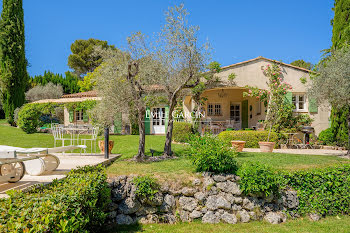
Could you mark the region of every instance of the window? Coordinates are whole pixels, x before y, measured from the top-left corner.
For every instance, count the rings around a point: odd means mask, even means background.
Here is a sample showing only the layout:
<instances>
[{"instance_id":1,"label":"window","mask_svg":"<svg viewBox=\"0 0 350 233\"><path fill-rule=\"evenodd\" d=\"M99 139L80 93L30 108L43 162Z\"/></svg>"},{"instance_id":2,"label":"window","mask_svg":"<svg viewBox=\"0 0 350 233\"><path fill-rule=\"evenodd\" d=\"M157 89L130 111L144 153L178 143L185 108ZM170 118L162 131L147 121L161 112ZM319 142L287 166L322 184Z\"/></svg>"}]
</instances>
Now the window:
<instances>
[{"instance_id":1,"label":"window","mask_svg":"<svg viewBox=\"0 0 350 233\"><path fill-rule=\"evenodd\" d=\"M75 117L76 121L83 121L84 114L83 110L78 110L80 111L75 111Z\"/></svg>"},{"instance_id":2,"label":"window","mask_svg":"<svg viewBox=\"0 0 350 233\"><path fill-rule=\"evenodd\" d=\"M240 104L232 104L231 102L230 109L230 120L237 122L241 121L240 120Z\"/></svg>"},{"instance_id":3,"label":"window","mask_svg":"<svg viewBox=\"0 0 350 233\"><path fill-rule=\"evenodd\" d=\"M306 111L306 106L305 95L303 94L293 94L292 98L292 102L295 108L295 111Z\"/></svg>"},{"instance_id":4,"label":"window","mask_svg":"<svg viewBox=\"0 0 350 233\"><path fill-rule=\"evenodd\" d=\"M221 104L217 103L209 103L208 106L208 115L211 116L217 116L221 115Z\"/></svg>"},{"instance_id":5,"label":"window","mask_svg":"<svg viewBox=\"0 0 350 233\"><path fill-rule=\"evenodd\" d=\"M261 115L261 101L257 101L256 104L256 115Z\"/></svg>"}]
</instances>

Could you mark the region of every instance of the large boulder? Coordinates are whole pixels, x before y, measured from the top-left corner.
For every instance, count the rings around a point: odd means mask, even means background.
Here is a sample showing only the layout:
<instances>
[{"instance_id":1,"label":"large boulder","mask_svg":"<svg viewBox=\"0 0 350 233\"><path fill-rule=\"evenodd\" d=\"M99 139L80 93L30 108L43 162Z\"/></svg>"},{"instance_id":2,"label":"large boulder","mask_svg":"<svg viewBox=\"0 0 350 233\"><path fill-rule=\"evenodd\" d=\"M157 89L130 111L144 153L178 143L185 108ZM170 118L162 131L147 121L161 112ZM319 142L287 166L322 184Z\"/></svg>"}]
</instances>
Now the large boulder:
<instances>
[{"instance_id":1,"label":"large boulder","mask_svg":"<svg viewBox=\"0 0 350 233\"><path fill-rule=\"evenodd\" d=\"M205 177L203 183L204 188L208 190L209 187L215 184L215 181L210 177Z\"/></svg>"},{"instance_id":2,"label":"large boulder","mask_svg":"<svg viewBox=\"0 0 350 233\"><path fill-rule=\"evenodd\" d=\"M130 197L123 200L118 207L119 213L126 214L130 214L134 213L140 209L141 207L141 205L139 201Z\"/></svg>"},{"instance_id":3,"label":"large boulder","mask_svg":"<svg viewBox=\"0 0 350 233\"><path fill-rule=\"evenodd\" d=\"M236 182L227 181L227 188L226 192L231 193L234 195L238 195L238 196L242 194L242 191L240 189L239 183L238 185Z\"/></svg>"},{"instance_id":4,"label":"large boulder","mask_svg":"<svg viewBox=\"0 0 350 233\"><path fill-rule=\"evenodd\" d=\"M159 192L157 192L158 193L155 193L152 199L150 198L148 198L146 199L146 203L152 206L158 206L162 205L163 201L163 194Z\"/></svg>"},{"instance_id":5,"label":"large boulder","mask_svg":"<svg viewBox=\"0 0 350 233\"><path fill-rule=\"evenodd\" d=\"M278 224L286 221L286 217L283 213L273 212L269 212L265 215L264 219L268 222L272 224Z\"/></svg>"},{"instance_id":6,"label":"large boulder","mask_svg":"<svg viewBox=\"0 0 350 233\"><path fill-rule=\"evenodd\" d=\"M219 223L220 221L220 217L217 213L216 215L213 211L208 211L202 218L202 222L205 223Z\"/></svg>"},{"instance_id":7,"label":"large boulder","mask_svg":"<svg viewBox=\"0 0 350 233\"><path fill-rule=\"evenodd\" d=\"M227 181L225 180L227 179L225 175L215 175L212 177L214 181L219 182Z\"/></svg>"},{"instance_id":8,"label":"large boulder","mask_svg":"<svg viewBox=\"0 0 350 233\"><path fill-rule=\"evenodd\" d=\"M175 206L175 200L174 196L170 195L171 194L166 194L164 197L164 199L162 204L160 208L160 211L165 212L170 212L172 211L174 206Z\"/></svg>"},{"instance_id":9,"label":"large boulder","mask_svg":"<svg viewBox=\"0 0 350 233\"><path fill-rule=\"evenodd\" d=\"M206 197L205 193L201 192L198 192L194 194L195 199L197 199L197 201L201 204L203 204L205 201Z\"/></svg>"},{"instance_id":10,"label":"large boulder","mask_svg":"<svg viewBox=\"0 0 350 233\"><path fill-rule=\"evenodd\" d=\"M196 193L196 189L192 188L184 187L181 191L184 196L191 196L191 197Z\"/></svg>"},{"instance_id":11,"label":"large boulder","mask_svg":"<svg viewBox=\"0 0 350 233\"><path fill-rule=\"evenodd\" d=\"M249 213L245 210L240 210L242 211L238 211L238 215L241 222L245 223L250 221L250 217Z\"/></svg>"},{"instance_id":12,"label":"large boulder","mask_svg":"<svg viewBox=\"0 0 350 233\"><path fill-rule=\"evenodd\" d=\"M183 196L179 198L179 203L182 209L188 211L192 212L197 206L198 203L196 199L191 197L185 197Z\"/></svg>"},{"instance_id":13,"label":"large boulder","mask_svg":"<svg viewBox=\"0 0 350 233\"><path fill-rule=\"evenodd\" d=\"M206 203L206 207L210 210L225 209L229 209L231 208L231 204L222 196L218 195L219 196L213 195L208 197Z\"/></svg>"},{"instance_id":14,"label":"large boulder","mask_svg":"<svg viewBox=\"0 0 350 233\"><path fill-rule=\"evenodd\" d=\"M225 212L221 215L221 219L225 222L231 224L235 224L237 223L237 219L235 215L233 214L227 213L229 212Z\"/></svg>"},{"instance_id":15,"label":"large boulder","mask_svg":"<svg viewBox=\"0 0 350 233\"><path fill-rule=\"evenodd\" d=\"M217 208L222 209L229 209L231 208L231 204L223 197L222 196L218 196L216 200L216 202Z\"/></svg>"},{"instance_id":16,"label":"large boulder","mask_svg":"<svg viewBox=\"0 0 350 233\"><path fill-rule=\"evenodd\" d=\"M321 217L320 215L316 213L311 213L313 214L309 214L309 216L310 220L314 221L318 221L322 218Z\"/></svg>"},{"instance_id":17,"label":"large boulder","mask_svg":"<svg viewBox=\"0 0 350 233\"><path fill-rule=\"evenodd\" d=\"M257 203L257 199L253 198L245 198L243 199L243 203L242 207L246 209L251 211L252 210L258 205Z\"/></svg>"},{"instance_id":18,"label":"large boulder","mask_svg":"<svg viewBox=\"0 0 350 233\"><path fill-rule=\"evenodd\" d=\"M180 212L179 210L179 215L182 222L189 222L191 221L190 214L188 211L181 210Z\"/></svg>"},{"instance_id":19,"label":"large boulder","mask_svg":"<svg viewBox=\"0 0 350 233\"><path fill-rule=\"evenodd\" d=\"M129 225L134 223L133 219L128 215L120 214L116 216L116 223L119 225Z\"/></svg>"},{"instance_id":20,"label":"large boulder","mask_svg":"<svg viewBox=\"0 0 350 233\"><path fill-rule=\"evenodd\" d=\"M202 217L203 214L201 214L203 213L197 210L195 210L191 213L190 213L189 217L192 219L196 219Z\"/></svg>"},{"instance_id":21,"label":"large boulder","mask_svg":"<svg viewBox=\"0 0 350 233\"><path fill-rule=\"evenodd\" d=\"M282 202L284 206L290 209L293 209L299 206L299 200L297 194L297 192L292 190L290 190L282 192Z\"/></svg>"}]
</instances>

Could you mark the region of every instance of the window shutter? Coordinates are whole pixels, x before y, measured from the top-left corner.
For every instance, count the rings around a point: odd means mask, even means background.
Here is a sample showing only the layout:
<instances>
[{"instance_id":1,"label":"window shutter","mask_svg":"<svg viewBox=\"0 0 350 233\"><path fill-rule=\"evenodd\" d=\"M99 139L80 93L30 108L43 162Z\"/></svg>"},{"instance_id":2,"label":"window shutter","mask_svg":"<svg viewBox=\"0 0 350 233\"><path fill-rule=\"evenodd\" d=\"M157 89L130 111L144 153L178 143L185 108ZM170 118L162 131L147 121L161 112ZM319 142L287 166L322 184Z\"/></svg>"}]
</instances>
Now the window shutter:
<instances>
[{"instance_id":1,"label":"window shutter","mask_svg":"<svg viewBox=\"0 0 350 233\"><path fill-rule=\"evenodd\" d=\"M150 134L150 114L151 116L150 112L150 108L148 106L146 109L145 124L145 134L148 135Z\"/></svg>"},{"instance_id":2,"label":"window shutter","mask_svg":"<svg viewBox=\"0 0 350 233\"><path fill-rule=\"evenodd\" d=\"M86 111L82 111L83 117L83 122L88 122L89 121L89 117Z\"/></svg>"},{"instance_id":3,"label":"window shutter","mask_svg":"<svg viewBox=\"0 0 350 233\"><path fill-rule=\"evenodd\" d=\"M167 131L168 122L169 118L169 106L165 106L165 132L164 133L168 132Z\"/></svg>"},{"instance_id":4,"label":"window shutter","mask_svg":"<svg viewBox=\"0 0 350 233\"><path fill-rule=\"evenodd\" d=\"M292 92L287 92L285 95L285 102L289 104L292 104L292 96L293 96Z\"/></svg>"},{"instance_id":5,"label":"window shutter","mask_svg":"<svg viewBox=\"0 0 350 233\"><path fill-rule=\"evenodd\" d=\"M309 106L308 106L310 114L311 113L317 113L318 111L318 107L317 102L315 98L309 97Z\"/></svg>"},{"instance_id":6,"label":"window shutter","mask_svg":"<svg viewBox=\"0 0 350 233\"><path fill-rule=\"evenodd\" d=\"M243 102L242 100L242 129L248 128L248 100L244 100Z\"/></svg>"},{"instance_id":7,"label":"window shutter","mask_svg":"<svg viewBox=\"0 0 350 233\"><path fill-rule=\"evenodd\" d=\"M71 124L74 120L74 112L75 111L71 110L69 112L69 121Z\"/></svg>"}]
</instances>

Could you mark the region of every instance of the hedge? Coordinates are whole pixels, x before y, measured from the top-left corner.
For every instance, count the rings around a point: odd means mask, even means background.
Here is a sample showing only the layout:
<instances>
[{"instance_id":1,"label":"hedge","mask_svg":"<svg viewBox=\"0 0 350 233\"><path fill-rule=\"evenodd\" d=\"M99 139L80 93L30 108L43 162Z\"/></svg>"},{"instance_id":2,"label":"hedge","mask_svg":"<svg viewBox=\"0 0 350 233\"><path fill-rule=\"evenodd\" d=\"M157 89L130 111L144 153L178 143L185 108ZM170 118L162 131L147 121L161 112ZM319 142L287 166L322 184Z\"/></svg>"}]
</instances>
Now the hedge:
<instances>
[{"instance_id":1,"label":"hedge","mask_svg":"<svg viewBox=\"0 0 350 233\"><path fill-rule=\"evenodd\" d=\"M44 186L39 186L28 192L14 191L9 193L9 198L0 200L0 229L5 229L9 232L81 232L98 231L98 229L105 221L106 215L105 211L110 201L110 190L108 186L105 170L100 166L96 167L89 166L69 172L66 178L62 180L54 180L50 185Z\"/></svg>"},{"instance_id":2,"label":"hedge","mask_svg":"<svg viewBox=\"0 0 350 233\"><path fill-rule=\"evenodd\" d=\"M348 214L350 213L350 164L342 164L344 165L333 166L325 168L299 171L295 172L287 173L283 175L285 180L286 185L297 191L299 199L299 207L298 211L300 214L311 213L317 213L323 215Z\"/></svg>"},{"instance_id":3,"label":"hedge","mask_svg":"<svg viewBox=\"0 0 350 233\"><path fill-rule=\"evenodd\" d=\"M248 148L259 148L259 146L258 142L263 141L267 141L268 136L269 132L267 131L222 131L218 136L218 138L229 145L231 145L231 141L234 140L239 140L246 141L245 147ZM270 142L276 142L275 148L277 148L278 147L279 137L277 133L273 132L271 132L270 137Z\"/></svg>"},{"instance_id":4,"label":"hedge","mask_svg":"<svg viewBox=\"0 0 350 233\"><path fill-rule=\"evenodd\" d=\"M191 123L183 122L174 122L173 131L173 140L176 142L189 142L190 140L190 138L193 133L193 128Z\"/></svg>"},{"instance_id":5,"label":"hedge","mask_svg":"<svg viewBox=\"0 0 350 233\"><path fill-rule=\"evenodd\" d=\"M241 177L240 184L242 191L247 194L254 194L258 195L263 194L267 196L272 193L275 193L285 189L291 189L297 191L299 201L299 205L297 209L292 211L302 215L316 213L322 215L350 214L350 164L345 164L322 168L304 170L292 172L278 171L264 165L257 163L248 163L239 168L238 175Z\"/></svg>"}]
</instances>

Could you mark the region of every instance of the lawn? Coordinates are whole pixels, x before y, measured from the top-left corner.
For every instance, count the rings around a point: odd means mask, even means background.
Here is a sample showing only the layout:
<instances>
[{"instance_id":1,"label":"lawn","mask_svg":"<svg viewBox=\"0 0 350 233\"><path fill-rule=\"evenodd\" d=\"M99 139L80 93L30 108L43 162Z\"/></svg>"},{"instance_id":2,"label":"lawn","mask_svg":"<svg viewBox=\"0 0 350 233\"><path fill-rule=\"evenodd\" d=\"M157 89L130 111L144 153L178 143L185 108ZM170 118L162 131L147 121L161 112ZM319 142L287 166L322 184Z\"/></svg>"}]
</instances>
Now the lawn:
<instances>
[{"instance_id":1,"label":"lawn","mask_svg":"<svg viewBox=\"0 0 350 233\"><path fill-rule=\"evenodd\" d=\"M232 225L222 223L218 224L204 224L199 222L185 223L180 223L172 225L168 224L152 224L129 226L118 226L110 232L155 232L170 233L174 232L179 233L190 233L213 232L218 232L222 233L229 232L281 232L279 233L290 232L306 233L315 232L323 232L328 233L332 232L343 233L349 232L349 228L350 216L331 216L323 219L317 222L313 222L306 218L302 218L294 220L289 220L285 223L277 225L273 225L264 221L258 221L246 223L240 223Z\"/></svg>"},{"instance_id":2,"label":"lawn","mask_svg":"<svg viewBox=\"0 0 350 233\"><path fill-rule=\"evenodd\" d=\"M111 153L122 154L121 159L113 163L107 170L110 176L134 174L151 174L161 179L181 179L185 182L189 179L196 176L194 168L187 153L187 146L180 144L173 144L173 150L175 154L179 155L179 159L165 161L154 163L136 163L125 160L132 157L137 153L138 147L138 136L134 135L111 135L110 139L115 141L115 145ZM243 152L238 155L237 160L242 163L248 161L258 161L272 166L279 169L293 170L327 166L340 163L350 162L349 160L344 159L334 156L312 155L302 155L275 153L265 153ZM0 145L6 145L22 147L53 147L53 135L44 133L26 134L20 129L8 126L3 119L0 123ZM161 154L165 140L165 136L146 135L146 154L151 156L150 149L156 150L155 155Z\"/></svg>"}]
</instances>

